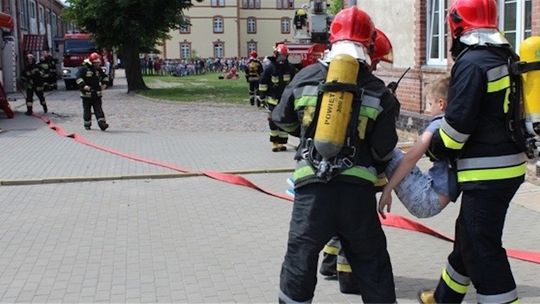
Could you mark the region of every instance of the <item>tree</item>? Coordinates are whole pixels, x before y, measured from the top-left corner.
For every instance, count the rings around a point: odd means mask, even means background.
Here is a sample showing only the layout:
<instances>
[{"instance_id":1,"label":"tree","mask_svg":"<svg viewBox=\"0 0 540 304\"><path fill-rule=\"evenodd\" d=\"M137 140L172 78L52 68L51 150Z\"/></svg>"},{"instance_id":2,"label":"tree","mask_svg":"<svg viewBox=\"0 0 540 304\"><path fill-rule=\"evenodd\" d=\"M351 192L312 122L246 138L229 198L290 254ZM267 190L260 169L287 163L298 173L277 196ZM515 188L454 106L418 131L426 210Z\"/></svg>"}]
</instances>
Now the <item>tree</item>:
<instances>
[{"instance_id":1,"label":"tree","mask_svg":"<svg viewBox=\"0 0 540 304\"><path fill-rule=\"evenodd\" d=\"M64 14L64 18L72 22L79 28L93 34L97 44L101 47L113 48L118 50L125 68L128 87L128 92L141 89L148 89L143 80L140 65L139 53L143 49L152 48L160 42L169 38L168 33L171 29L177 29L181 26L187 24L182 11L192 6L191 0L67 0L67 7Z\"/></svg>"},{"instance_id":2,"label":"tree","mask_svg":"<svg viewBox=\"0 0 540 304\"><path fill-rule=\"evenodd\" d=\"M329 10L328 8L330 14L335 16L339 11L343 9L343 0L330 0L330 5Z\"/></svg>"}]
</instances>

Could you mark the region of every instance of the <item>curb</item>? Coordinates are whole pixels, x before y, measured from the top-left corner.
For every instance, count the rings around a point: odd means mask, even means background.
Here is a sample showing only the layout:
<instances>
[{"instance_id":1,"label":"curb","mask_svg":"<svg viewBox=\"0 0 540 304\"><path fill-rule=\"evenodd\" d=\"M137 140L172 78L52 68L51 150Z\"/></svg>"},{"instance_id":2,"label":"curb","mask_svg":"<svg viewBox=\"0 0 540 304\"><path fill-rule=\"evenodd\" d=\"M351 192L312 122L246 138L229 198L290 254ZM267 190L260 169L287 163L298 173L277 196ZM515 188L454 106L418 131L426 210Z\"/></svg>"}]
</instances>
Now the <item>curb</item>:
<instances>
[{"instance_id":1,"label":"curb","mask_svg":"<svg viewBox=\"0 0 540 304\"><path fill-rule=\"evenodd\" d=\"M49 184L70 183L91 182L102 181L125 180L156 179L183 178L205 176L205 172L194 172L192 173L153 174L131 175L105 176L75 177L60 177L48 178L26 179L0 180L0 186L17 186L34 185ZM252 169L246 170L226 171L220 173L240 175L259 174L288 173L295 171L294 169L288 168L278 168L276 169Z\"/></svg>"}]
</instances>

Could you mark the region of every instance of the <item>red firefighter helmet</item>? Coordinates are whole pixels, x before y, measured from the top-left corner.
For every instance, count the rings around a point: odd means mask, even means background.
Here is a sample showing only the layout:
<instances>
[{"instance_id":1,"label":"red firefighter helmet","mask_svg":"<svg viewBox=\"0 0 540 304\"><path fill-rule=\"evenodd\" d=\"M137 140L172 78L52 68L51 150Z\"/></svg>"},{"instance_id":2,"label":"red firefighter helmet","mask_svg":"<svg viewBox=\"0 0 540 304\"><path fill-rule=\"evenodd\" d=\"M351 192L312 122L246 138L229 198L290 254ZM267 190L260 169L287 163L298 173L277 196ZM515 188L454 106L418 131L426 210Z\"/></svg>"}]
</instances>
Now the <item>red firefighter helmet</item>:
<instances>
[{"instance_id":1,"label":"red firefighter helmet","mask_svg":"<svg viewBox=\"0 0 540 304\"><path fill-rule=\"evenodd\" d=\"M384 61L389 63L393 63L393 50L392 45L390 41L386 35L380 29L376 29L376 37L374 43L374 47L373 51L370 55L371 59L373 63L377 63L379 61Z\"/></svg>"},{"instance_id":2,"label":"red firefighter helmet","mask_svg":"<svg viewBox=\"0 0 540 304\"><path fill-rule=\"evenodd\" d=\"M250 57L255 58L259 57L258 56L257 52L255 51L251 51L250 53Z\"/></svg>"},{"instance_id":3,"label":"red firefighter helmet","mask_svg":"<svg viewBox=\"0 0 540 304\"><path fill-rule=\"evenodd\" d=\"M285 44L281 43L275 46L277 47L274 48L274 52L276 55L280 55L285 56L289 55L289 49Z\"/></svg>"},{"instance_id":4,"label":"red firefighter helmet","mask_svg":"<svg viewBox=\"0 0 540 304\"><path fill-rule=\"evenodd\" d=\"M289 52L288 48L285 44L281 43L275 46L274 52L276 53L276 55L288 56Z\"/></svg>"},{"instance_id":5,"label":"red firefighter helmet","mask_svg":"<svg viewBox=\"0 0 540 304\"><path fill-rule=\"evenodd\" d=\"M480 28L497 28L498 15L497 14L497 5L495 0L454 0L448 12L448 21L453 38L456 38L469 31Z\"/></svg>"},{"instance_id":6,"label":"red firefighter helmet","mask_svg":"<svg viewBox=\"0 0 540 304\"><path fill-rule=\"evenodd\" d=\"M367 13L355 6L354 6L341 10L334 18L331 24L330 31L330 43L332 44L338 41L346 40L360 43L369 48L373 38L374 26L370 16Z\"/></svg>"},{"instance_id":7,"label":"red firefighter helmet","mask_svg":"<svg viewBox=\"0 0 540 304\"><path fill-rule=\"evenodd\" d=\"M94 63L97 62L101 62L101 59L99 54L95 52L93 53L91 53L89 57L90 62Z\"/></svg>"}]
</instances>

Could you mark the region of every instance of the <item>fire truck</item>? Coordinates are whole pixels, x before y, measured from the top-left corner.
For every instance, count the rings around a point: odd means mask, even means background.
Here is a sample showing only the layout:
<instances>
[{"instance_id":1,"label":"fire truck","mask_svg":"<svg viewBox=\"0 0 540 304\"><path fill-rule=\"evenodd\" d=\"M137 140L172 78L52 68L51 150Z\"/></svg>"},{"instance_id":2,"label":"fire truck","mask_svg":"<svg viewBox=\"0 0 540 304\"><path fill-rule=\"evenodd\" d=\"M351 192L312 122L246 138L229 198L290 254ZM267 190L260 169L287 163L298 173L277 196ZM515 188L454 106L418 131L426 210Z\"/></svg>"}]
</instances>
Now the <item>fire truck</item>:
<instances>
[{"instance_id":1,"label":"fire truck","mask_svg":"<svg viewBox=\"0 0 540 304\"><path fill-rule=\"evenodd\" d=\"M76 81L76 75L84 60L89 57L90 54L94 52L100 53L102 60L102 65L101 67L108 76L109 80L108 87L113 85L114 76L113 53L105 49L99 49L89 33L66 33L64 36L64 45L62 67L62 77L64 80L67 91L68 90L77 88Z\"/></svg>"},{"instance_id":2,"label":"fire truck","mask_svg":"<svg viewBox=\"0 0 540 304\"><path fill-rule=\"evenodd\" d=\"M293 41L285 41L277 42L276 45L282 43L286 44L289 50L289 55L288 59L291 64L295 65L299 69L316 62L324 56L324 51L328 48L329 42L329 29L332 19L327 10L328 5L326 0L310 0L309 3L302 5L302 7L296 10L293 22L294 32Z\"/></svg>"}]
</instances>

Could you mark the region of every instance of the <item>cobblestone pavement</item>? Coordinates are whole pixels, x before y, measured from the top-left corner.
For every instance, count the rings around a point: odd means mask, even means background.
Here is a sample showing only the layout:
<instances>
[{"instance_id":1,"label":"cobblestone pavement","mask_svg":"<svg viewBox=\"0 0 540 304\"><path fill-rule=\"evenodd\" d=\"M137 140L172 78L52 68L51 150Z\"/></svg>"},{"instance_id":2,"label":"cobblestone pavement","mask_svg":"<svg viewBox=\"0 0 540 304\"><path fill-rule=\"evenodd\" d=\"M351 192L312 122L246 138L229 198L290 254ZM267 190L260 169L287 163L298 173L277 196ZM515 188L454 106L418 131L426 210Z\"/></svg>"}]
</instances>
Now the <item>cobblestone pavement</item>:
<instances>
[{"instance_id":1,"label":"cobblestone pavement","mask_svg":"<svg viewBox=\"0 0 540 304\"><path fill-rule=\"evenodd\" d=\"M0 302L179 302L200 303L233 302L249 303L276 302L280 266L284 254L291 209L291 203L248 188L236 186L199 176L161 179L161 175L178 172L113 155L59 136L37 118L23 116L23 102L20 98L11 104L17 109L16 118L9 120L0 115L0 127L7 130L0 135L0 181L12 181L21 185L0 186ZM111 127L107 132L83 130L81 103L76 91L58 91L47 96L51 118L69 133L81 134L90 141L123 152L176 165L191 170L258 171L293 168L292 149L284 153L271 153L266 130L266 113L247 105L193 104L176 104L152 101L135 95L127 95L123 79L116 79L117 85L105 93L104 109ZM393 264L399 303L413 303L419 288L435 286L452 244L426 235L385 227ZM539 187L527 183L522 186L509 210L504 238L506 247L540 251L540 209L538 205ZM516 260L510 260L523 303L540 303L540 265ZM359 296L341 294L335 281L319 277L314 303L362 302ZM283 193L289 172L242 175L265 189ZM437 217L419 221L451 236L459 204L452 204ZM396 202L392 212L408 216L404 208ZM73 183L61 182L63 178L82 178L90 181ZM476 302L472 289L465 301ZM116 180L96 181L101 177L116 177ZM48 184L39 184L39 180L48 180ZM36 113L41 111L36 102Z\"/></svg>"}]
</instances>

